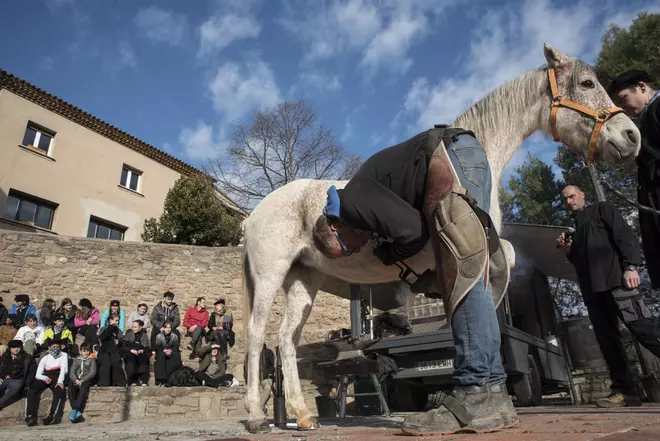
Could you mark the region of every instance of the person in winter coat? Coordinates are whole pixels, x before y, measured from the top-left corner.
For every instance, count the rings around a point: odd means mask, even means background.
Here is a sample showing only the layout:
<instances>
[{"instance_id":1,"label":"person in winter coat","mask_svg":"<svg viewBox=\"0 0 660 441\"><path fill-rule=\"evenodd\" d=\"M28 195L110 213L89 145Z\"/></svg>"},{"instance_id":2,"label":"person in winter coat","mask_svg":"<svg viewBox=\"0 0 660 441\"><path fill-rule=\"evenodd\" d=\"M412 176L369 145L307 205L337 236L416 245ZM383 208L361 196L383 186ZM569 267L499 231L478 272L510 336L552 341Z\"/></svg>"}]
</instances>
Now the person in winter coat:
<instances>
[{"instance_id":1,"label":"person in winter coat","mask_svg":"<svg viewBox=\"0 0 660 441\"><path fill-rule=\"evenodd\" d=\"M9 351L3 353L0 359L0 394L3 394L0 400L0 410L8 406L19 399L23 390L25 388L32 361L31 357L23 351L23 346L21 340L13 340L8 343Z\"/></svg>"},{"instance_id":2,"label":"person in winter coat","mask_svg":"<svg viewBox=\"0 0 660 441\"><path fill-rule=\"evenodd\" d=\"M10 313L13 314L18 314L19 320L16 324L18 327L23 326L28 315L36 315L37 310L34 305L30 304L30 300L28 295L24 294L20 294L15 296L15 304L13 304Z\"/></svg>"},{"instance_id":3,"label":"person in winter coat","mask_svg":"<svg viewBox=\"0 0 660 441\"><path fill-rule=\"evenodd\" d=\"M40 347L43 341L44 329L37 326L37 319L35 315L31 314L25 318L25 325L20 328L14 338L22 341L24 350L31 356L35 356L40 351Z\"/></svg>"},{"instance_id":4,"label":"person in winter coat","mask_svg":"<svg viewBox=\"0 0 660 441\"><path fill-rule=\"evenodd\" d=\"M156 386L166 384L171 374L183 366L181 356L179 345L179 339L177 335L172 332L172 322L166 321L163 327L163 331L157 335L154 348L152 348L155 352L155 358L154 373Z\"/></svg>"},{"instance_id":5,"label":"person in winter coat","mask_svg":"<svg viewBox=\"0 0 660 441\"><path fill-rule=\"evenodd\" d=\"M200 363L197 371L195 377L203 386L214 387L229 387L232 383L234 376L226 373L227 365L226 358L220 354L220 345L212 343L210 352L206 354Z\"/></svg>"},{"instance_id":6,"label":"person in winter coat","mask_svg":"<svg viewBox=\"0 0 660 441\"><path fill-rule=\"evenodd\" d=\"M233 347L235 340L235 334L232 329L233 327L233 316L230 311L227 310L224 299L219 299L214 304L214 310L210 315L208 323L208 332L206 338L207 342L219 344L221 347L221 354L226 357L228 354L228 346Z\"/></svg>"},{"instance_id":7,"label":"person in winter coat","mask_svg":"<svg viewBox=\"0 0 660 441\"><path fill-rule=\"evenodd\" d=\"M131 330L127 331L122 340L125 366L128 385L138 385L147 386L149 378L150 343L146 332L143 328L143 322L139 320L133 322Z\"/></svg>"},{"instance_id":8,"label":"person in winter coat","mask_svg":"<svg viewBox=\"0 0 660 441\"><path fill-rule=\"evenodd\" d=\"M77 329L75 326L75 316L77 309L76 305L74 305L70 298L64 298L61 302L60 307L56 310L56 314L63 314L65 318L65 325L72 333L74 341L77 333Z\"/></svg>"},{"instance_id":9,"label":"person in winter coat","mask_svg":"<svg viewBox=\"0 0 660 441\"><path fill-rule=\"evenodd\" d=\"M118 327L119 317L115 315L111 315L108 321L108 326L101 329L99 333L100 347L97 355L98 365L98 387L121 386L126 386L126 376L122 364L122 358L120 353L122 333Z\"/></svg>"},{"instance_id":10,"label":"person in winter coat","mask_svg":"<svg viewBox=\"0 0 660 441\"><path fill-rule=\"evenodd\" d=\"M91 344L83 344L80 349L80 356L73 360L69 373L69 385L68 389L69 401L72 409L69 415L69 420L74 423L84 422L84 418L82 415L89 393L89 389L96 379L97 365L97 361L93 356Z\"/></svg>"},{"instance_id":11,"label":"person in winter coat","mask_svg":"<svg viewBox=\"0 0 660 441\"><path fill-rule=\"evenodd\" d=\"M62 314L56 314L53 319L53 326L45 330L44 333L43 340L52 339L54 338L63 340L63 350L69 355L74 345L74 340L72 332L66 328L65 323L65 316Z\"/></svg>"},{"instance_id":12,"label":"person in winter coat","mask_svg":"<svg viewBox=\"0 0 660 441\"><path fill-rule=\"evenodd\" d=\"M156 304L151 314L151 323L152 327L151 336L151 344L153 348L155 345L155 337L161 332L166 320L170 320L172 324L172 332L176 334L179 339L182 338L178 329L181 322L178 306L173 301L175 294L169 291L168 291L164 293L162 301Z\"/></svg>"},{"instance_id":13,"label":"person in winter coat","mask_svg":"<svg viewBox=\"0 0 660 441\"><path fill-rule=\"evenodd\" d=\"M56 303L53 299L46 299L43 303L41 308L38 309L35 315L37 316L38 324L42 328L46 329L52 326Z\"/></svg>"},{"instance_id":14,"label":"person in winter coat","mask_svg":"<svg viewBox=\"0 0 660 441\"><path fill-rule=\"evenodd\" d=\"M102 328L107 326L107 321L111 313L119 316L119 327L123 332L126 328L125 313L120 304L120 300L112 300L109 307L104 310L100 318L100 322L99 327Z\"/></svg>"},{"instance_id":15,"label":"person in winter coat","mask_svg":"<svg viewBox=\"0 0 660 441\"><path fill-rule=\"evenodd\" d=\"M202 343L202 338L206 332L205 328L208 323L209 317L208 311L206 309L206 301L204 297L197 298L195 306L188 309L185 314L184 319L184 325L187 330L187 335L191 337L191 344L192 350L189 357L192 361L200 356L198 354Z\"/></svg>"},{"instance_id":16,"label":"person in winter coat","mask_svg":"<svg viewBox=\"0 0 660 441\"><path fill-rule=\"evenodd\" d=\"M43 425L56 424L60 422L65 404L66 392L64 384L66 376L68 372L68 355L61 350L62 340L52 339L45 342L48 348L48 354L41 358L38 365L34 381L27 394L26 422L28 426L36 426L40 399L43 391L47 389L51 389L53 397L49 413L47 417L43 419Z\"/></svg>"},{"instance_id":17,"label":"person in winter coat","mask_svg":"<svg viewBox=\"0 0 660 441\"><path fill-rule=\"evenodd\" d=\"M133 324L132 323L137 320L141 320L144 324L145 331L149 329L149 321L148 306L145 301L141 301L137 306L136 311L133 311L129 316L127 323ZM154 347L152 344L152 348Z\"/></svg>"},{"instance_id":18,"label":"person in winter coat","mask_svg":"<svg viewBox=\"0 0 660 441\"><path fill-rule=\"evenodd\" d=\"M0 326L1 326L5 325L9 312L5 306L4 301L2 297L0 297Z\"/></svg>"},{"instance_id":19,"label":"person in winter coat","mask_svg":"<svg viewBox=\"0 0 660 441\"><path fill-rule=\"evenodd\" d=\"M88 343L94 345L98 343L97 333L99 328L100 320L100 314L98 309L94 307L89 299L84 298L79 301L79 306L74 319L74 325L78 331L77 333L83 337L83 343Z\"/></svg>"},{"instance_id":20,"label":"person in winter coat","mask_svg":"<svg viewBox=\"0 0 660 441\"><path fill-rule=\"evenodd\" d=\"M9 314L4 325L0 326L0 355L4 353L7 349L10 341L14 340L18 330L14 325L18 320L18 316L15 314ZM21 351L22 349L22 343L21 345Z\"/></svg>"}]
</instances>

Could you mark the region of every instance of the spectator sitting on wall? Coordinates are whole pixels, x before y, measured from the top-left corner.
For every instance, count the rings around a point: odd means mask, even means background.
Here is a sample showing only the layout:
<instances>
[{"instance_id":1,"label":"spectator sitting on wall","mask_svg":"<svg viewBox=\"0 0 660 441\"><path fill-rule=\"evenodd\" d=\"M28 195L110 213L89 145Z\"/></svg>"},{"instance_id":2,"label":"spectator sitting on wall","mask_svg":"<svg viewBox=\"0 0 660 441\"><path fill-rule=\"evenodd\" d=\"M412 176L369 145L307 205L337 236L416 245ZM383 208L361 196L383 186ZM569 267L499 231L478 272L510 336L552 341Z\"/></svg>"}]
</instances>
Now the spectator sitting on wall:
<instances>
[{"instance_id":1,"label":"spectator sitting on wall","mask_svg":"<svg viewBox=\"0 0 660 441\"><path fill-rule=\"evenodd\" d=\"M232 329L233 327L233 315L226 307L224 299L219 299L214 304L214 310L210 315L208 323L208 332L206 338L207 342L219 344L221 348L220 351L223 356L228 357L228 346L233 347L235 340L235 334Z\"/></svg>"},{"instance_id":2,"label":"spectator sitting on wall","mask_svg":"<svg viewBox=\"0 0 660 441\"><path fill-rule=\"evenodd\" d=\"M197 371L195 377L203 386L214 387L230 387L232 384L234 379L233 375L226 373L227 365L226 359L220 353L220 345L216 344L212 344L210 347L210 352L206 353L203 359L200 363Z\"/></svg>"},{"instance_id":3,"label":"spectator sitting on wall","mask_svg":"<svg viewBox=\"0 0 660 441\"><path fill-rule=\"evenodd\" d=\"M260 355L259 367L259 385L260 407L265 409L269 399L275 395L274 385L275 373L275 356L273 351L264 344ZM248 354L246 353L244 364L244 377L247 382L248 376Z\"/></svg>"},{"instance_id":4,"label":"spectator sitting on wall","mask_svg":"<svg viewBox=\"0 0 660 441\"><path fill-rule=\"evenodd\" d=\"M5 324L8 314L9 316L9 312L7 309L4 304L4 301L2 297L0 297L0 326L2 326Z\"/></svg>"},{"instance_id":5,"label":"spectator sitting on wall","mask_svg":"<svg viewBox=\"0 0 660 441\"><path fill-rule=\"evenodd\" d=\"M92 347L88 344L83 344L80 349L80 356L74 359L69 372L69 383L68 392L70 404L72 409L69 415L69 420L73 423L79 423L85 420L82 414L89 395L89 389L96 379L97 367L97 362L92 353Z\"/></svg>"},{"instance_id":6,"label":"spectator sitting on wall","mask_svg":"<svg viewBox=\"0 0 660 441\"><path fill-rule=\"evenodd\" d=\"M55 312L56 302L52 299L46 299L43 303L41 307L37 310L36 315L38 322L38 326L46 329L52 326L53 321L53 317Z\"/></svg>"},{"instance_id":7,"label":"spectator sitting on wall","mask_svg":"<svg viewBox=\"0 0 660 441\"><path fill-rule=\"evenodd\" d=\"M98 365L98 386L102 387L115 386L126 386L126 378L122 363L122 358L119 351L122 343L122 332L118 327L119 317L115 315L111 315L108 320L108 325L99 331L100 348L97 355Z\"/></svg>"},{"instance_id":8,"label":"spectator sitting on wall","mask_svg":"<svg viewBox=\"0 0 660 441\"><path fill-rule=\"evenodd\" d=\"M98 342L97 334L100 321L100 317L99 310L93 306L92 302L88 299L84 298L79 301L79 306L74 319L74 324L77 329L77 334L82 337L83 343L87 343L95 346Z\"/></svg>"},{"instance_id":9,"label":"spectator sitting on wall","mask_svg":"<svg viewBox=\"0 0 660 441\"><path fill-rule=\"evenodd\" d=\"M181 358L179 343L179 338L176 334L172 332L172 324L168 319L163 326L163 331L158 334L155 341L155 347L152 348L155 352L154 377L156 386L166 385L169 378L172 374L183 366Z\"/></svg>"},{"instance_id":10,"label":"spectator sitting on wall","mask_svg":"<svg viewBox=\"0 0 660 441\"><path fill-rule=\"evenodd\" d=\"M132 329L127 331L122 339L123 345L122 350L124 354L124 358L127 381L127 385L138 385L147 386L149 379L150 342L146 332L143 328L143 321L137 320L132 323Z\"/></svg>"},{"instance_id":11,"label":"spectator sitting on wall","mask_svg":"<svg viewBox=\"0 0 660 441\"><path fill-rule=\"evenodd\" d=\"M37 325L37 317L33 314L29 314L25 320L25 325L20 328L14 338L22 341L24 350L27 353L31 356L35 356L40 351L40 347L43 341L43 337L45 330Z\"/></svg>"},{"instance_id":12,"label":"spectator sitting on wall","mask_svg":"<svg viewBox=\"0 0 660 441\"><path fill-rule=\"evenodd\" d=\"M140 301L137 306L136 311L133 311L129 316L127 323L132 323L137 320L141 320L144 324L145 331L149 329L149 321L148 306L146 302Z\"/></svg>"},{"instance_id":13,"label":"spectator sitting on wall","mask_svg":"<svg viewBox=\"0 0 660 441\"><path fill-rule=\"evenodd\" d=\"M0 399L0 410L8 406L20 398L25 387L32 360L30 356L23 351L23 343L19 340L13 340L8 343L9 350L3 353L0 359L0 395L2 395Z\"/></svg>"},{"instance_id":14,"label":"spectator sitting on wall","mask_svg":"<svg viewBox=\"0 0 660 441\"><path fill-rule=\"evenodd\" d=\"M64 351L69 355L74 345L74 340L72 332L65 326L65 316L62 314L56 314L53 318L53 326L48 328L44 332L43 340L52 339L59 339L63 342L62 346Z\"/></svg>"},{"instance_id":15,"label":"spectator sitting on wall","mask_svg":"<svg viewBox=\"0 0 660 441\"><path fill-rule=\"evenodd\" d=\"M125 313L120 304L120 300L111 300L109 307L104 310L101 316L100 321L99 327L101 328L106 326L110 314L115 314L119 316L119 328L124 331L126 330Z\"/></svg>"},{"instance_id":16,"label":"spectator sitting on wall","mask_svg":"<svg viewBox=\"0 0 660 441\"><path fill-rule=\"evenodd\" d=\"M4 325L0 326L0 355L4 354L4 353L8 347L8 343L12 340L14 340L18 330L14 325L18 320L18 316L15 314L9 314ZM22 343L21 348L22 350Z\"/></svg>"},{"instance_id":17,"label":"spectator sitting on wall","mask_svg":"<svg viewBox=\"0 0 660 441\"><path fill-rule=\"evenodd\" d=\"M47 417L43 419L43 425L58 424L61 420L66 398L66 392L64 384L68 369L68 358L67 354L63 352L61 347L62 341L55 339L49 339L45 343L48 348L48 353L39 361L34 381L27 394L26 417L26 422L28 426L36 426L40 400L42 392L47 389L51 389L53 396L49 413Z\"/></svg>"},{"instance_id":18,"label":"spectator sitting on wall","mask_svg":"<svg viewBox=\"0 0 660 441\"><path fill-rule=\"evenodd\" d=\"M77 308L73 303L70 298L64 298L61 302L60 307L56 310L56 314L63 314L65 318L65 325L72 333L75 342L76 333L75 320L75 316Z\"/></svg>"},{"instance_id":19,"label":"spectator sitting on wall","mask_svg":"<svg viewBox=\"0 0 660 441\"><path fill-rule=\"evenodd\" d=\"M191 352L189 358L193 360L199 357L198 353L202 344L202 336L204 336L206 331L205 328L208 323L209 317L208 311L206 309L206 301L204 297L199 297L196 301L195 306L188 309L185 314L184 319L184 325L187 330L187 335L191 337Z\"/></svg>"},{"instance_id":20,"label":"spectator sitting on wall","mask_svg":"<svg viewBox=\"0 0 660 441\"><path fill-rule=\"evenodd\" d=\"M155 348L155 337L161 332L166 320L170 320L172 324L172 332L176 334L181 339L180 331L177 329L181 324L180 313L178 307L173 301L175 294L169 291L168 291L164 293L162 301L155 305L151 314L151 323L152 327L151 338L151 346Z\"/></svg>"},{"instance_id":21,"label":"spectator sitting on wall","mask_svg":"<svg viewBox=\"0 0 660 441\"><path fill-rule=\"evenodd\" d=\"M17 314L19 318L18 322L15 324L20 327L24 325L27 315L36 315L37 310L35 306L30 303L29 296L25 294L19 294L15 296L15 304L13 304L10 313L13 314Z\"/></svg>"}]
</instances>

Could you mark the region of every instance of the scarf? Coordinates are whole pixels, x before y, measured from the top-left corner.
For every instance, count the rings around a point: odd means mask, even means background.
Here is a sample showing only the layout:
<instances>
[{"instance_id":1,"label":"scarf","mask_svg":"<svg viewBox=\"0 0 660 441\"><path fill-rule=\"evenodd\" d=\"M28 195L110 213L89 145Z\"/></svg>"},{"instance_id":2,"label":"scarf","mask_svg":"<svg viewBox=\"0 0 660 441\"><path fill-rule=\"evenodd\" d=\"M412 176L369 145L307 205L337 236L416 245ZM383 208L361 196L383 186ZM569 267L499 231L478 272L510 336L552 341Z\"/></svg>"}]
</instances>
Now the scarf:
<instances>
[{"instance_id":1,"label":"scarf","mask_svg":"<svg viewBox=\"0 0 660 441\"><path fill-rule=\"evenodd\" d=\"M53 325L53 331L54 335L56 335L61 334L64 329L64 326L59 326L55 325L54 327Z\"/></svg>"},{"instance_id":2,"label":"scarf","mask_svg":"<svg viewBox=\"0 0 660 441\"><path fill-rule=\"evenodd\" d=\"M60 357L62 352L62 351L60 347L57 347L49 349L49 352L52 357L56 359Z\"/></svg>"}]
</instances>

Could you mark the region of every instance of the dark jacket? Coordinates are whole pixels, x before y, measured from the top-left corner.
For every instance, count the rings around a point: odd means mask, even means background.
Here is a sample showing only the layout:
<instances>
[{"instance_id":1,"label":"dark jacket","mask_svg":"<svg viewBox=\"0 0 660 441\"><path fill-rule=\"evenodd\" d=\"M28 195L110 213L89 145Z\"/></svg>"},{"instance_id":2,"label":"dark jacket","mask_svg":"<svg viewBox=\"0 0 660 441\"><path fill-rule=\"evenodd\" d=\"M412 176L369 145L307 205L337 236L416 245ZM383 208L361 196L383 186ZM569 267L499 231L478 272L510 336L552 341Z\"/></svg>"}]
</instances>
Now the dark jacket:
<instances>
[{"instance_id":1,"label":"dark jacket","mask_svg":"<svg viewBox=\"0 0 660 441\"><path fill-rule=\"evenodd\" d=\"M118 349L122 346L122 334L118 327L109 325L99 330L99 338L100 344L99 353L107 353L105 354L117 353ZM117 340L117 343L114 341Z\"/></svg>"},{"instance_id":2,"label":"dark jacket","mask_svg":"<svg viewBox=\"0 0 660 441\"><path fill-rule=\"evenodd\" d=\"M77 380L89 383L93 381L96 377L97 369L97 361L93 358L84 358L81 356L74 359L69 369L69 377L72 384Z\"/></svg>"},{"instance_id":3,"label":"dark jacket","mask_svg":"<svg viewBox=\"0 0 660 441\"><path fill-rule=\"evenodd\" d=\"M9 351L4 353L0 359L0 378L5 379L8 377L14 379L20 379L27 380L33 358L21 350L15 360Z\"/></svg>"},{"instance_id":4,"label":"dark jacket","mask_svg":"<svg viewBox=\"0 0 660 441\"><path fill-rule=\"evenodd\" d=\"M226 311L224 315L221 316L215 312L213 312L210 314L207 327L209 331L209 334L213 332L213 328L221 324L223 329L227 335L227 342L231 348L235 343L235 334L233 330L233 316L230 311Z\"/></svg>"},{"instance_id":5,"label":"dark jacket","mask_svg":"<svg viewBox=\"0 0 660 441\"><path fill-rule=\"evenodd\" d=\"M619 211L612 204L605 202L600 202L584 208L574 216L575 230L572 243L568 257L575 267L583 297L586 302L594 298L594 293L611 290L622 286L623 267L630 265L639 266L641 258L637 239Z\"/></svg>"},{"instance_id":6,"label":"dark jacket","mask_svg":"<svg viewBox=\"0 0 660 441\"><path fill-rule=\"evenodd\" d=\"M275 374L275 357L274 353L270 348L264 347L260 355L260 367L259 380L262 381L268 378L274 378ZM248 354L246 354L244 365L244 377L247 382L248 376Z\"/></svg>"},{"instance_id":7,"label":"dark jacket","mask_svg":"<svg viewBox=\"0 0 660 441\"><path fill-rule=\"evenodd\" d=\"M168 339L165 334L161 332L156 336L155 343L155 347L151 349L157 352L161 351L165 349L171 349L176 352L180 352L179 343L179 339L177 335L173 332L171 332Z\"/></svg>"},{"instance_id":8,"label":"dark jacket","mask_svg":"<svg viewBox=\"0 0 660 441\"><path fill-rule=\"evenodd\" d=\"M343 190L339 190L341 219L354 228L371 232L393 240L393 245L388 249L389 261L393 263L410 257L422 250L429 237L427 225L423 212L428 161L426 150L429 131L426 131L405 142L380 151L369 158L359 169Z\"/></svg>"},{"instance_id":9,"label":"dark jacket","mask_svg":"<svg viewBox=\"0 0 660 441\"><path fill-rule=\"evenodd\" d=\"M172 321L172 325L173 329L178 328L181 322L180 313L177 305L174 303L168 308L164 307L162 301L153 308L150 319L151 325L157 329L160 330L163 326L165 322L168 318Z\"/></svg>"},{"instance_id":10,"label":"dark jacket","mask_svg":"<svg viewBox=\"0 0 660 441\"><path fill-rule=\"evenodd\" d=\"M0 326L5 325L6 323L7 318L9 314L9 312L5 306L3 305L5 304L0 303Z\"/></svg>"},{"instance_id":11,"label":"dark jacket","mask_svg":"<svg viewBox=\"0 0 660 441\"><path fill-rule=\"evenodd\" d=\"M227 363L226 359L220 354L218 354L216 361L220 368L211 378L216 378L226 373ZM206 371L211 363L212 359L212 354L210 351L203 359L200 363L198 369L199 372L206 372Z\"/></svg>"},{"instance_id":12,"label":"dark jacket","mask_svg":"<svg viewBox=\"0 0 660 441\"><path fill-rule=\"evenodd\" d=\"M638 125L642 136L641 149L637 159L638 171L638 203L660 210L660 96L651 103L638 120ZM655 215L639 209L639 223L646 264L653 288L660 288L660 219Z\"/></svg>"},{"instance_id":13,"label":"dark jacket","mask_svg":"<svg viewBox=\"0 0 660 441\"><path fill-rule=\"evenodd\" d=\"M138 350L143 349L146 353L150 348L150 342L146 332L144 329L143 329L136 334L131 330L128 330L122 339L123 345L128 351L133 350Z\"/></svg>"}]
</instances>

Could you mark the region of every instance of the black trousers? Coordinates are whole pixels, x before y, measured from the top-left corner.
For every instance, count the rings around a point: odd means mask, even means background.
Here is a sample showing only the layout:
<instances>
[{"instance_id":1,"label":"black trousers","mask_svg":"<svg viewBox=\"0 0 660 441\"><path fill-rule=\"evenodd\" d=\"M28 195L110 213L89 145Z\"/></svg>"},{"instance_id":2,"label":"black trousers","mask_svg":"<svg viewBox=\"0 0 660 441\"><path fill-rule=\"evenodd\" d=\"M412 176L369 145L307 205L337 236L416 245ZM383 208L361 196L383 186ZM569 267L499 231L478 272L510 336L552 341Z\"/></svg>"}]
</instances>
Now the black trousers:
<instances>
[{"instance_id":1,"label":"black trousers","mask_svg":"<svg viewBox=\"0 0 660 441\"><path fill-rule=\"evenodd\" d=\"M617 319L621 319L631 333L641 345L645 347L657 357L660 357L660 320L647 317L640 295L630 297L630 301L617 301L611 291L596 293L586 304L590 320L594 328L594 332L601 351L609 369L612 382L611 388L613 392L620 392L626 395L636 395L633 378L628 362L628 358L622 341Z\"/></svg>"},{"instance_id":2,"label":"black trousers","mask_svg":"<svg viewBox=\"0 0 660 441\"><path fill-rule=\"evenodd\" d=\"M199 371L195 373L195 377L200 383L204 380L205 386L217 388L221 385L226 382L231 382L234 377L230 374L225 374L220 376L216 378L212 378L204 372Z\"/></svg>"},{"instance_id":3,"label":"black trousers","mask_svg":"<svg viewBox=\"0 0 660 441\"><path fill-rule=\"evenodd\" d=\"M98 381L97 385L100 387L121 386L126 386L126 376L122 364L122 360L118 353L111 354L105 353L98 353Z\"/></svg>"},{"instance_id":4,"label":"black trousers","mask_svg":"<svg viewBox=\"0 0 660 441\"><path fill-rule=\"evenodd\" d=\"M43 381L35 379L31 388L27 393L27 405L26 414L27 418L37 418L38 414L39 405L42 393L47 389L51 390L53 394L53 398L48 416L54 417L60 420L63 413L66 399L66 390L57 386L57 379L59 375L59 370L45 373L46 376L51 379L50 385Z\"/></svg>"},{"instance_id":5,"label":"black trousers","mask_svg":"<svg viewBox=\"0 0 660 441\"><path fill-rule=\"evenodd\" d=\"M182 367L181 353L177 351L172 353L170 357L167 357L165 353L161 350L156 352L154 367L154 376L157 383L164 383L168 381L170 375Z\"/></svg>"},{"instance_id":6,"label":"black trousers","mask_svg":"<svg viewBox=\"0 0 660 441\"><path fill-rule=\"evenodd\" d=\"M89 395L89 390L91 386L90 382L83 381L78 387L74 383L69 384L68 390L69 400L72 410L77 410L84 413L84 408Z\"/></svg>"},{"instance_id":7,"label":"black trousers","mask_svg":"<svg viewBox=\"0 0 660 441\"><path fill-rule=\"evenodd\" d=\"M198 355L201 347L203 343L202 338L205 334L205 330L202 326L197 326L193 332L188 334L192 339L191 343L193 347L192 351L190 355L191 358Z\"/></svg>"},{"instance_id":8,"label":"black trousers","mask_svg":"<svg viewBox=\"0 0 660 441\"><path fill-rule=\"evenodd\" d=\"M130 385L139 382L143 384L147 384L149 380L149 359L150 353L145 352L139 355L135 355L131 353L127 354L124 359L125 364L127 384Z\"/></svg>"}]
</instances>

